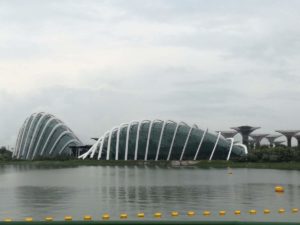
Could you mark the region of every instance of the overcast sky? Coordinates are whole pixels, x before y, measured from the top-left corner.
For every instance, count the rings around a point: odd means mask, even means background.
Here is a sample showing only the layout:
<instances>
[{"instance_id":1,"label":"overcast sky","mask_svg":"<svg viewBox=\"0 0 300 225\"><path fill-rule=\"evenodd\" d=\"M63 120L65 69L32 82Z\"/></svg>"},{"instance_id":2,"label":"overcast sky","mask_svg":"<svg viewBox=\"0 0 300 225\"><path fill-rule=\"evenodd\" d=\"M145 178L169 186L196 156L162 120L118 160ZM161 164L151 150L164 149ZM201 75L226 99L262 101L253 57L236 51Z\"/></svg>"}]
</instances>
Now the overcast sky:
<instances>
[{"instance_id":1,"label":"overcast sky","mask_svg":"<svg viewBox=\"0 0 300 225\"><path fill-rule=\"evenodd\" d=\"M89 138L101 135L107 130L120 123L138 119L156 118L181 120L214 130L227 129L232 126L247 124L263 127L260 132L272 132L276 129L300 129L299 113L300 106L300 1L238 0L234 1L168 0L118 0L98 1L84 0L78 1L0 0L0 145L14 146L18 130L29 115L35 112L44 111L55 115L62 120L85 142L90 142Z\"/></svg>"}]
</instances>

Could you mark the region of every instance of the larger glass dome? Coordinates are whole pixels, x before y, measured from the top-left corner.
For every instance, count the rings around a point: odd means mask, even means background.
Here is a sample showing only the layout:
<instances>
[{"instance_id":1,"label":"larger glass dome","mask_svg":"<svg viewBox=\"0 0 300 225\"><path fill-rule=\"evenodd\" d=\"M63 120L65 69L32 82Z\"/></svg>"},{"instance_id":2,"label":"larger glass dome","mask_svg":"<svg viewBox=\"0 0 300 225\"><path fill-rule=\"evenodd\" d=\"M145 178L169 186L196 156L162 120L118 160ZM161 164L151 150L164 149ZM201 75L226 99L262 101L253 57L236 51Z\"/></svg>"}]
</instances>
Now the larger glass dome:
<instances>
[{"instance_id":1,"label":"larger glass dome","mask_svg":"<svg viewBox=\"0 0 300 225\"><path fill-rule=\"evenodd\" d=\"M241 156L247 153L247 147L241 144L234 144L233 138L224 138L220 133L216 133L201 129L197 125L189 126L187 123L168 120L145 120L141 121L133 121L129 123L124 123L104 133L92 147L90 150L78 158L86 159L86 157L109 160L195 160L228 160L232 156Z\"/></svg>"}]
</instances>

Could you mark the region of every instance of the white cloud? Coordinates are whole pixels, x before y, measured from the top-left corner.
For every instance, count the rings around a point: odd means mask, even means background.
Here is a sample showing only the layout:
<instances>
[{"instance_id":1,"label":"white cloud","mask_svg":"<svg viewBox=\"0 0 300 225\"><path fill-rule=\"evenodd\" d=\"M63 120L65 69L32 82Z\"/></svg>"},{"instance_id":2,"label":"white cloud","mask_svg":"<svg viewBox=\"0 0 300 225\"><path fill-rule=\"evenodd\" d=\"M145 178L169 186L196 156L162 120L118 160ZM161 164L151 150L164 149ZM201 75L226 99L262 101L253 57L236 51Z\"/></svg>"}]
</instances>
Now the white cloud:
<instances>
[{"instance_id":1,"label":"white cloud","mask_svg":"<svg viewBox=\"0 0 300 225\"><path fill-rule=\"evenodd\" d=\"M4 124L7 129L0 128L0 144L13 144L19 126L30 113L41 110L56 114L78 133L85 141L90 136L94 136L119 123L138 118L151 118L160 117L199 122L200 125L219 130L241 123L251 123L262 126L266 131L271 132L276 128L300 128L296 115L299 110L300 60L300 43L298 39L300 32L298 26L300 5L298 1L291 1L287 4L277 1L226 1L174 1L157 0L148 2L131 0L127 1L52 1L42 2L34 0L27 1L26 6L17 0L0 1L0 107L5 109L0 120L0 124Z\"/></svg>"}]
</instances>

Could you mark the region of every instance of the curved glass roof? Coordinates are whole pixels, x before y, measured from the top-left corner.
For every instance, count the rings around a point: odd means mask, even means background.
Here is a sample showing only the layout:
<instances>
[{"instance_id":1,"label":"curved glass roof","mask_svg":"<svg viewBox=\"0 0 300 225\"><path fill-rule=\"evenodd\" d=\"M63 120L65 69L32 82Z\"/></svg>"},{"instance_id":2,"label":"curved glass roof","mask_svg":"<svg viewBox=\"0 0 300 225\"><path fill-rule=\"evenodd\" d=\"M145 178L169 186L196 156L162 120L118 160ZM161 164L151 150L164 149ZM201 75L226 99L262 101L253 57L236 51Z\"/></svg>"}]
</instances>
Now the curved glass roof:
<instances>
[{"instance_id":1,"label":"curved glass roof","mask_svg":"<svg viewBox=\"0 0 300 225\"><path fill-rule=\"evenodd\" d=\"M89 150L78 158L86 159L87 157L108 160L224 160L229 159L231 155L240 156L247 153L247 147L241 144L233 144L233 138L224 138L220 132L216 133L201 129L196 125L190 126L183 122L177 122L169 120L157 120L151 120L135 121L121 124L104 133Z\"/></svg>"},{"instance_id":2,"label":"curved glass roof","mask_svg":"<svg viewBox=\"0 0 300 225\"><path fill-rule=\"evenodd\" d=\"M57 157L61 155L67 155L71 154L70 146L78 145L82 145L81 141L77 138L73 132L61 121L52 115L44 112L38 112L40 113L35 113L26 119L24 123L19 132L15 148L13 155L14 158L19 159L30 160L42 158L53 158Z\"/></svg>"}]
</instances>

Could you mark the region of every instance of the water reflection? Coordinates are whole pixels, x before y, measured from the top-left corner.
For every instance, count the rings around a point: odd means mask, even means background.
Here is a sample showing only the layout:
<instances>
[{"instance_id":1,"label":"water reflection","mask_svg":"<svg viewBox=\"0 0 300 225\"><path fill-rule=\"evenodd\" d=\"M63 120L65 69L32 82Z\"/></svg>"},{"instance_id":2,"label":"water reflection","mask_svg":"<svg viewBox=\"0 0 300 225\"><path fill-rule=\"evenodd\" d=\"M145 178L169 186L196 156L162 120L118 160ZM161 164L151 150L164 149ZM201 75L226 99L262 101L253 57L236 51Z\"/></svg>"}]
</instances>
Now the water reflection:
<instances>
[{"instance_id":1,"label":"water reflection","mask_svg":"<svg viewBox=\"0 0 300 225\"><path fill-rule=\"evenodd\" d=\"M15 189L16 198L18 201L18 206L21 210L21 214L29 216L30 215L36 217L40 215L46 215L51 212L52 213L57 211L66 206L72 197L75 189L63 187L54 187L24 186L20 186Z\"/></svg>"},{"instance_id":2,"label":"water reflection","mask_svg":"<svg viewBox=\"0 0 300 225\"><path fill-rule=\"evenodd\" d=\"M158 166L83 166L54 168L50 167L29 165L0 166L0 195L1 201L7 204L0 204L0 217L10 216L14 218L22 218L26 216L31 216L42 219L45 215L51 215L61 219L65 214L70 214L79 219L85 214L91 214L99 218L102 213L110 212L113 218L118 218L119 212L126 212L132 217L139 211L143 211L149 216L158 209L167 215L172 209L184 212L188 210L194 210L200 213L193 219L221 219L230 220L234 219L261 220L286 220L293 221L298 218L294 216L273 214L268 217L259 212L255 218L245 214L237 218L231 213L222 218L218 217L216 211L221 210L232 211L238 209L244 211L254 208L258 210L269 208L273 211L277 211L281 206L288 210L293 207L300 207L300 171L241 169L233 169L233 174L229 175L227 169L202 169L190 167L184 168L177 168ZM273 191L276 184L285 184L286 191L283 195L279 195ZM200 216L202 210L210 210L216 213L209 218L204 218ZM166 215L165 219L171 219Z\"/></svg>"}]
</instances>

